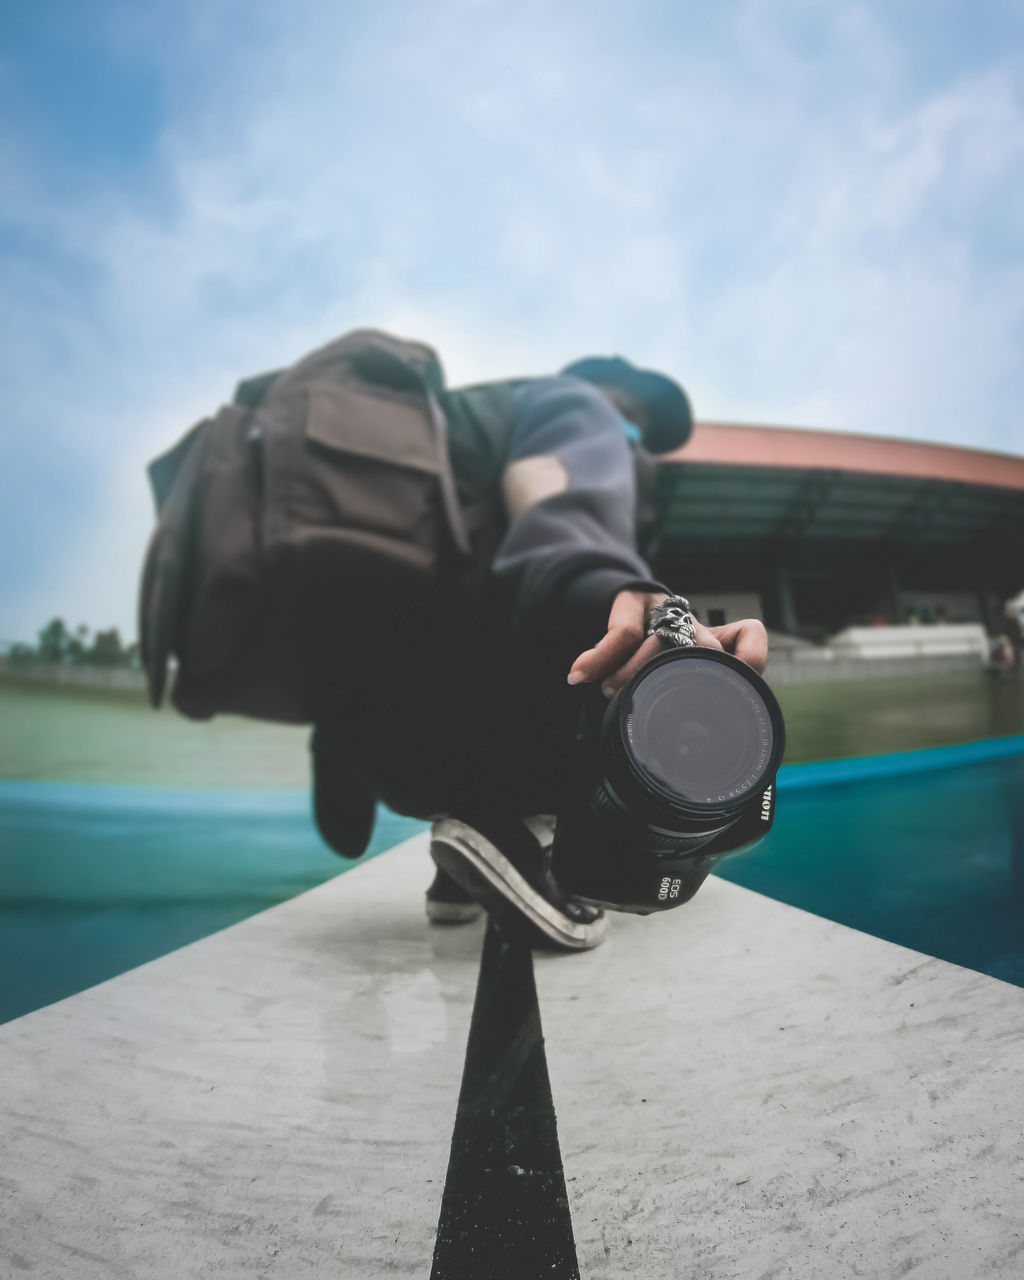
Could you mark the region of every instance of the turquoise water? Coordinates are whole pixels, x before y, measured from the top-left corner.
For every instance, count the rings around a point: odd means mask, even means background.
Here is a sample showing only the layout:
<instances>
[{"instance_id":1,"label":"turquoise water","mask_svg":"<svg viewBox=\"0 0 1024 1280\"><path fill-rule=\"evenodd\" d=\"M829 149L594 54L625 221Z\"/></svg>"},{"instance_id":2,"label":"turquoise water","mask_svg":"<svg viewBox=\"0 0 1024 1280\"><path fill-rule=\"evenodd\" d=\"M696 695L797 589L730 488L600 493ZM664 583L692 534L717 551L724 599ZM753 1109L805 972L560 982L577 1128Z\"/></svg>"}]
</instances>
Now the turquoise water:
<instances>
[{"instance_id":1,"label":"turquoise water","mask_svg":"<svg viewBox=\"0 0 1024 1280\"><path fill-rule=\"evenodd\" d=\"M791 767L781 772L779 802L773 831L761 844L720 864L722 877L837 922L1024 987L1024 736L952 747Z\"/></svg>"},{"instance_id":2,"label":"turquoise water","mask_svg":"<svg viewBox=\"0 0 1024 1280\"><path fill-rule=\"evenodd\" d=\"M297 895L354 866L324 847L313 825L307 791L166 789L104 785L2 781L0 791L0 1022L77 992ZM425 825L381 810L367 859L423 829ZM431 878L425 864L424 887Z\"/></svg>"},{"instance_id":3,"label":"turquoise water","mask_svg":"<svg viewBox=\"0 0 1024 1280\"><path fill-rule=\"evenodd\" d=\"M350 867L325 848L314 830L306 791L221 791L0 781L0 1022L86 988L320 884ZM720 865L723 877L835 921L1024 986L1024 737L915 752L785 767L780 773L776 824L766 841ZM423 824L381 811L369 857L423 829Z\"/></svg>"}]
</instances>

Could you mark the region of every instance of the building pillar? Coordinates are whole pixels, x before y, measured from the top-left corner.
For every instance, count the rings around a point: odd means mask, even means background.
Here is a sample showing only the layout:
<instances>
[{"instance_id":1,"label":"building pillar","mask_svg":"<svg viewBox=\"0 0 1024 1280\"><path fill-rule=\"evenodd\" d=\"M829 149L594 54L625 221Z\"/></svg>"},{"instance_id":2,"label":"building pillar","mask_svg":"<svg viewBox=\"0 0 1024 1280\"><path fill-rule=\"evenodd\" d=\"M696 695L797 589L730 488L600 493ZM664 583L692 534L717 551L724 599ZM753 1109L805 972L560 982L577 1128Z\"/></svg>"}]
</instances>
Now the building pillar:
<instances>
[{"instance_id":1,"label":"building pillar","mask_svg":"<svg viewBox=\"0 0 1024 1280\"><path fill-rule=\"evenodd\" d=\"M977 591L981 620L989 636L1003 633L1005 629L1005 616L1002 610L1000 598L990 591L985 589Z\"/></svg>"},{"instance_id":2,"label":"building pillar","mask_svg":"<svg viewBox=\"0 0 1024 1280\"><path fill-rule=\"evenodd\" d=\"M901 600L901 584L895 568L890 565L888 569L888 586L889 620L891 624L899 624L904 621Z\"/></svg>"},{"instance_id":3,"label":"building pillar","mask_svg":"<svg viewBox=\"0 0 1024 1280\"><path fill-rule=\"evenodd\" d=\"M798 626L794 603L790 576L786 567L780 564L776 569L776 587L782 627L783 631L790 634L795 634Z\"/></svg>"}]
</instances>

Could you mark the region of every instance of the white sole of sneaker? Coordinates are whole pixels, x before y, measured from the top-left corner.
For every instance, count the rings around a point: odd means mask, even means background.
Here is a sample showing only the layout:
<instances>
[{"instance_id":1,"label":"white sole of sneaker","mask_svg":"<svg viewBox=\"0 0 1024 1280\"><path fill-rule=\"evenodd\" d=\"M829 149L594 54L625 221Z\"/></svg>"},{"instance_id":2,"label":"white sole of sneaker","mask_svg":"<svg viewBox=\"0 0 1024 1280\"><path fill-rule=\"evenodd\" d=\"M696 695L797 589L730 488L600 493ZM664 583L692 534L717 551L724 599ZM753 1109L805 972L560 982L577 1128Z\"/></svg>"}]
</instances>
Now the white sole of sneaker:
<instances>
[{"instance_id":1,"label":"white sole of sneaker","mask_svg":"<svg viewBox=\"0 0 1024 1280\"><path fill-rule=\"evenodd\" d=\"M510 903L544 934L563 948L584 950L596 947L603 941L607 930L607 918L603 915L591 923L578 922L565 915L538 893L501 852L475 829L456 819L443 819L434 823L431 842L447 846L466 862L491 886L504 902Z\"/></svg>"},{"instance_id":2,"label":"white sole of sneaker","mask_svg":"<svg viewBox=\"0 0 1024 1280\"><path fill-rule=\"evenodd\" d=\"M478 919L484 913L481 905L474 902L466 903L452 903L426 899L426 917L431 923L446 924L463 924L470 923Z\"/></svg>"}]
</instances>

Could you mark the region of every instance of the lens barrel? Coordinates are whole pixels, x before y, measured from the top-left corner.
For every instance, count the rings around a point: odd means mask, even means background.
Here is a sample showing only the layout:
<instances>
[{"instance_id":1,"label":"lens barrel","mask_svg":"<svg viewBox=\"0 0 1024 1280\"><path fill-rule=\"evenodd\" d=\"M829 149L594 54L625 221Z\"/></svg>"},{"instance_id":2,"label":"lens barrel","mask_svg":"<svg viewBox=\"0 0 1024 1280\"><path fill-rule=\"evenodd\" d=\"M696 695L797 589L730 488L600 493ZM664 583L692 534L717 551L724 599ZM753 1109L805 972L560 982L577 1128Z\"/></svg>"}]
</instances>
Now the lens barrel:
<instances>
[{"instance_id":1,"label":"lens barrel","mask_svg":"<svg viewBox=\"0 0 1024 1280\"><path fill-rule=\"evenodd\" d=\"M758 842L771 828L775 807L775 775L784 750L784 726L780 708L769 687L755 671L731 655L704 648L680 648L655 657L607 704L597 688L583 694L577 744L577 771L557 823L551 863L552 876L565 896L613 909L644 914L680 905L691 898L718 860L731 851Z\"/></svg>"},{"instance_id":2,"label":"lens barrel","mask_svg":"<svg viewBox=\"0 0 1024 1280\"><path fill-rule=\"evenodd\" d=\"M766 682L746 664L723 651L687 647L664 653L648 663L608 705L599 733L604 788L631 814L684 833L702 834L718 828L737 815L775 773L784 750L784 723L779 705Z\"/></svg>"}]
</instances>

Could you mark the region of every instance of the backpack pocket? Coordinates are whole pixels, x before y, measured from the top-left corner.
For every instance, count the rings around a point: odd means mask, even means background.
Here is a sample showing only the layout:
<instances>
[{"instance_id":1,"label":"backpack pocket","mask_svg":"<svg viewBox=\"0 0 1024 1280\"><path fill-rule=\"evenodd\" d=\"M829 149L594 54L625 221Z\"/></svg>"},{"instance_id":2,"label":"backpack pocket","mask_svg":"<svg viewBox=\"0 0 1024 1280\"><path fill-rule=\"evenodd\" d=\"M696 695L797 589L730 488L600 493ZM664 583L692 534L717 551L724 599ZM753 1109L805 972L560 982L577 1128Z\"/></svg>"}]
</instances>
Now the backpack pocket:
<instances>
[{"instance_id":1,"label":"backpack pocket","mask_svg":"<svg viewBox=\"0 0 1024 1280\"><path fill-rule=\"evenodd\" d=\"M306 545L312 540L340 544L350 542L371 555L376 546L385 560L432 570L436 559L442 461L435 429L422 394L316 383L307 390L304 429L293 441L295 449L287 475L287 493L281 495L288 519L286 541Z\"/></svg>"}]
</instances>

